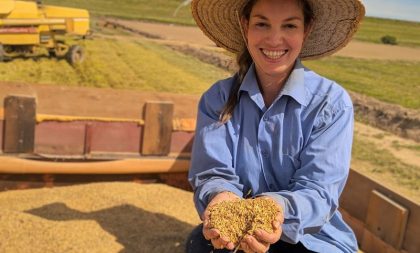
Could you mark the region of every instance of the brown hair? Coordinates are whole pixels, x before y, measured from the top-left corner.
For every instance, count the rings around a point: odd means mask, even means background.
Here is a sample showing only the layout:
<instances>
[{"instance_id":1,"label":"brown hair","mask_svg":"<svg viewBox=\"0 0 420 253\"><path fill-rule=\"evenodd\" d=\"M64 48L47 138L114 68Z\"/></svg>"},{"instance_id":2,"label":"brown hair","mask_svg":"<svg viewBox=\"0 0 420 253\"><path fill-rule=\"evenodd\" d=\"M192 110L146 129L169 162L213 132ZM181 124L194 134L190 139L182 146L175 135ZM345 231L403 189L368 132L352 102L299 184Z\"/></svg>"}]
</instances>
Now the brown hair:
<instances>
[{"instance_id":1,"label":"brown hair","mask_svg":"<svg viewBox=\"0 0 420 253\"><path fill-rule=\"evenodd\" d=\"M226 123L232 117L233 113L235 107L238 102L238 93L243 80L249 68L253 62L252 58L246 46L244 46L241 51L237 55L236 59L239 69L235 76L235 80L230 92L228 100L223 108L221 113L219 119L221 123ZM311 23L313 19L313 12L311 7L307 0L297 0L299 5L302 7L304 18L304 24L306 30ZM241 17L249 20L252 9L258 0L250 0L244 7L241 13Z\"/></svg>"}]
</instances>

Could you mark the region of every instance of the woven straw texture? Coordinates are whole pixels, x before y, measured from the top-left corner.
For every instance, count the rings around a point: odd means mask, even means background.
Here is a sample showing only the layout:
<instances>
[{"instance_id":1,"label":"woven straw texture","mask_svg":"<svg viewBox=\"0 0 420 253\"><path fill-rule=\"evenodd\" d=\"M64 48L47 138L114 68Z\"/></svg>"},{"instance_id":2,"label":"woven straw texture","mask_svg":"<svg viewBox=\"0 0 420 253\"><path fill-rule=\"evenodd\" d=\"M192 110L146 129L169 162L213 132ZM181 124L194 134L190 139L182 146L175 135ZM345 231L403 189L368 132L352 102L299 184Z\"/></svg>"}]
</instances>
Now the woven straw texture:
<instances>
[{"instance_id":1,"label":"woven straw texture","mask_svg":"<svg viewBox=\"0 0 420 253\"><path fill-rule=\"evenodd\" d=\"M313 10L315 19L313 25L312 30L304 44L300 57L302 59L317 59L334 53L345 46L351 39L365 13L365 9L360 0L308 0ZM191 6L193 16L197 24L204 33L207 36L219 46L233 53L238 53L245 45L241 32L239 24L239 16L248 0L194 0Z\"/></svg>"}]
</instances>

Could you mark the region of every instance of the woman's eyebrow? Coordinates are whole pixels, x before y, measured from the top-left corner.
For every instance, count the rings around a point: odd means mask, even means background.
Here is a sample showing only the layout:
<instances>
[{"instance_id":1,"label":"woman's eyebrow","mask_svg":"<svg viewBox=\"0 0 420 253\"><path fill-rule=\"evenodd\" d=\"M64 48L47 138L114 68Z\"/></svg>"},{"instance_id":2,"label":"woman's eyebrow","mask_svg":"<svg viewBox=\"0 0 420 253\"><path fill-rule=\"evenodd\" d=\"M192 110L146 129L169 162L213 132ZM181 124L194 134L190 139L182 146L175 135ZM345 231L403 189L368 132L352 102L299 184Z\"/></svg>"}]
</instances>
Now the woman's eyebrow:
<instances>
[{"instance_id":1,"label":"woman's eyebrow","mask_svg":"<svg viewBox=\"0 0 420 253\"><path fill-rule=\"evenodd\" d=\"M283 20L285 22L296 20L301 20L303 19L297 16L291 16L293 17L289 17ZM251 17L256 18L257 18L265 20L270 20L267 17L261 14L256 14Z\"/></svg>"},{"instance_id":2,"label":"woman's eyebrow","mask_svg":"<svg viewBox=\"0 0 420 253\"><path fill-rule=\"evenodd\" d=\"M290 17L283 20L285 21L300 20L302 20L302 18L295 16L294 17Z\"/></svg>"},{"instance_id":3,"label":"woman's eyebrow","mask_svg":"<svg viewBox=\"0 0 420 253\"><path fill-rule=\"evenodd\" d=\"M268 20L268 18L263 15L260 14L257 14L253 15L254 18L258 18L266 20Z\"/></svg>"}]
</instances>

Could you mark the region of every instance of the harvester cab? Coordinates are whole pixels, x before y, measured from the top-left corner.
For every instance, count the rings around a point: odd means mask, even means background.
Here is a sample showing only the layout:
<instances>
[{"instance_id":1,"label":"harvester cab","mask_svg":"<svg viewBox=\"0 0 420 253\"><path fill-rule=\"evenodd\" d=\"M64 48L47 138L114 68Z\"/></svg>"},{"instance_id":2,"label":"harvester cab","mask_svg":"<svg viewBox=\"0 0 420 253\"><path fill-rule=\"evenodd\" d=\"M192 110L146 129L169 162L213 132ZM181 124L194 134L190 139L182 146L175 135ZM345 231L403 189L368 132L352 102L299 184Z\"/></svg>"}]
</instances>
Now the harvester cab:
<instances>
[{"instance_id":1,"label":"harvester cab","mask_svg":"<svg viewBox=\"0 0 420 253\"><path fill-rule=\"evenodd\" d=\"M85 57L84 49L79 44L68 45L65 40L70 36L84 38L89 35L89 15L88 10L47 5L42 4L41 0L30 1L0 0L0 61L19 56L29 57L39 55L41 47L47 49L50 56L66 58L69 63L73 65L83 61Z\"/></svg>"}]
</instances>

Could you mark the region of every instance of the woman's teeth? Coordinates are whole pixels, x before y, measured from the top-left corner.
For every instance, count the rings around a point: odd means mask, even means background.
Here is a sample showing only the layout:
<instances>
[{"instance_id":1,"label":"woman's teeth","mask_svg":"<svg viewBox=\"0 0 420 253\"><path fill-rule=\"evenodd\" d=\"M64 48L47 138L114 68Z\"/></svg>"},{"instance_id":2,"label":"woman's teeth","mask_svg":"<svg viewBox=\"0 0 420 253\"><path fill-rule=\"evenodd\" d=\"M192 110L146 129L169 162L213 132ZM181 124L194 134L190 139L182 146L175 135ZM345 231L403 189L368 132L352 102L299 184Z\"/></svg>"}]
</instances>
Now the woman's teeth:
<instances>
[{"instance_id":1,"label":"woman's teeth","mask_svg":"<svg viewBox=\"0 0 420 253\"><path fill-rule=\"evenodd\" d=\"M262 51L264 55L271 59L277 59L284 55L286 52L286 50L278 51L272 51L263 49Z\"/></svg>"}]
</instances>

